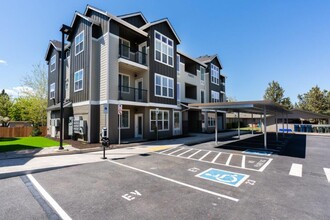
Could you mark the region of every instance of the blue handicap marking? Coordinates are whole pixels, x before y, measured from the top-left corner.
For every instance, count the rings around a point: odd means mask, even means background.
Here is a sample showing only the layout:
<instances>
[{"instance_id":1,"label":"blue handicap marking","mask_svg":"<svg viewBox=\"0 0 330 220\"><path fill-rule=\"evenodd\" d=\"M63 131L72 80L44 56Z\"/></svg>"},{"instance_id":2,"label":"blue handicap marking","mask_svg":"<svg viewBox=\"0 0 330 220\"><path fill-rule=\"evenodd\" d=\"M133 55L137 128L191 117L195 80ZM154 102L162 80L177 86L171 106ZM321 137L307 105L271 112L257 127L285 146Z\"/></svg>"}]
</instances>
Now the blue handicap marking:
<instances>
[{"instance_id":1,"label":"blue handicap marking","mask_svg":"<svg viewBox=\"0 0 330 220\"><path fill-rule=\"evenodd\" d=\"M270 156L274 153L272 151L260 150L248 149L244 151L243 152L243 153L248 154L263 156Z\"/></svg>"},{"instance_id":2,"label":"blue handicap marking","mask_svg":"<svg viewBox=\"0 0 330 220\"><path fill-rule=\"evenodd\" d=\"M249 175L233 172L231 172L223 170L211 168L207 170L202 172L202 173L196 175L196 177L197 177L220 183L236 187L240 186L243 182L249 178Z\"/></svg>"},{"instance_id":3,"label":"blue handicap marking","mask_svg":"<svg viewBox=\"0 0 330 220\"><path fill-rule=\"evenodd\" d=\"M292 129L287 129L283 128L285 129L281 128L280 127L279 132L292 132Z\"/></svg>"}]
</instances>

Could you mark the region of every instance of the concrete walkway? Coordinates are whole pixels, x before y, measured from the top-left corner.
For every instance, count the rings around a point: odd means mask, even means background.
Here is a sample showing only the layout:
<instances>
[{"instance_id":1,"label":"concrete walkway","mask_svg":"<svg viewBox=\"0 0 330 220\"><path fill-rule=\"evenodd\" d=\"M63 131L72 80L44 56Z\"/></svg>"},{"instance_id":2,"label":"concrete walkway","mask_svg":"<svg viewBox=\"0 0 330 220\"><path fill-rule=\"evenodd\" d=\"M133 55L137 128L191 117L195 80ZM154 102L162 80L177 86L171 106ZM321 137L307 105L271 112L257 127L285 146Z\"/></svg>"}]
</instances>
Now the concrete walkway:
<instances>
[{"instance_id":1,"label":"concrete walkway","mask_svg":"<svg viewBox=\"0 0 330 220\"><path fill-rule=\"evenodd\" d=\"M76 149L70 146L65 146L66 150L64 151L57 151L58 147L54 148L46 148L38 152L28 151L9 152L1 155L0 164L0 179L24 174L33 172L37 172L45 170L88 163L91 163L105 161L101 158L103 155L101 148L93 149L86 149L82 150ZM196 144L214 140L214 134L192 134L192 136L183 138L174 139L140 143L134 145L132 144L124 148L106 150L106 157L109 159L119 159L141 154L145 154L160 150L183 145L190 145L196 143ZM218 138L225 138L237 135L237 131L218 133Z\"/></svg>"}]
</instances>

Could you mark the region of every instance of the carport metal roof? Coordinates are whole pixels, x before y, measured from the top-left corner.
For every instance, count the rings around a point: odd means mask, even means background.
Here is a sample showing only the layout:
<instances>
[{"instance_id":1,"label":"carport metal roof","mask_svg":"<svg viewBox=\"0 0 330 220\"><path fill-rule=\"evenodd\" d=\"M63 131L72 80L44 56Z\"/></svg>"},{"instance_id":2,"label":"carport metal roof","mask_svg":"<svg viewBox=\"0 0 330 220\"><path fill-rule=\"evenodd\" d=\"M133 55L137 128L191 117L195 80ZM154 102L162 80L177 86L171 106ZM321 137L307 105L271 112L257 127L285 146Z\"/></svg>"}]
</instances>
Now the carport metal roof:
<instances>
[{"instance_id":1,"label":"carport metal roof","mask_svg":"<svg viewBox=\"0 0 330 220\"><path fill-rule=\"evenodd\" d=\"M210 110L232 112L258 114L263 114L264 128L264 146L267 150L267 124L266 117L267 113L270 114L275 114L275 115L279 114L286 115L291 114L291 112L280 105L271 101L265 100L260 100L258 101L252 101L230 102L206 103L199 103L189 104L188 107L194 108L198 108L202 110ZM215 120L215 141L217 144L217 120ZM276 138L278 141L277 121L276 119ZM240 128L238 122L238 136L240 139ZM238 116L239 119L239 113ZM287 126L288 129L288 123Z\"/></svg>"}]
</instances>

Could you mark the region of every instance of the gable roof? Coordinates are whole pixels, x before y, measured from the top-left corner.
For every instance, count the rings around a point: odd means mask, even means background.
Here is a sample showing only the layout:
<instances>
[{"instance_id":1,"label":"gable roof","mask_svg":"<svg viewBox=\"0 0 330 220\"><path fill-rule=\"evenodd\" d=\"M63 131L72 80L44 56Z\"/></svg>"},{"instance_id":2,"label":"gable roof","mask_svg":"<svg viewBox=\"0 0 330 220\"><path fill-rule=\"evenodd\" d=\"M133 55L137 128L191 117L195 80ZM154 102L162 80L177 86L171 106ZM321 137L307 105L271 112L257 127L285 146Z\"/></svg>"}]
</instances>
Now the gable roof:
<instances>
[{"instance_id":1,"label":"gable roof","mask_svg":"<svg viewBox=\"0 0 330 220\"><path fill-rule=\"evenodd\" d=\"M164 18L162 19L148 23L141 27L139 28L142 30L144 30L150 27L151 26L165 22L166 22L171 29L171 30L175 36L178 42L181 43L181 41L174 29L169 20L167 19L169 18Z\"/></svg>"},{"instance_id":2,"label":"gable roof","mask_svg":"<svg viewBox=\"0 0 330 220\"><path fill-rule=\"evenodd\" d=\"M149 35L144 31L125 21L120 18L113 15L107 12L94 7L90 5L87 5L86 9L84 14L86 15L88 11L88 10L92 10L104 15L113 20L133 30L146 37Z\"/></svg>"},{"instance_id":3,"label":"gable roof","mask_svg":"<svg viewBox=\"0 0 330 220\"><path fill-rule=\"evenodd\" d=\"M127 18L138 16L140 16L143 20L145 23L146 24L148 23L147 19L145 17L142 13L143 12L136 12L132 13L126 14L118 16L116 16L122 19Z\"/></svg>"},{"instance_id":4,"label":"gable roof","mask_svg":"<svg viewBox=\"0 0 330 220\"><path fill-rule=\"evenodd\" d=\"M213 54L215 55L206 55L195 58L201 62L206 64L211 62L212 61L216 58L218 61L220 65L220 69L224 68L223 67L220 60L217 55L218 54Z\"/></svg>"},{"instance_id":5,"label":"gable roof","mask_svg":"<svg viewBox=\"0 0 330 220\"><path fill-rule=\"evenodd\" d=\"M203 66L203 67L207 67L208 66L204 63L198 60L187 55L181 51L179 50L177 50L177 53L184 56L185 57L186 57L191 60Z\"/></svg>"},{"instance_id":6,"label":"gable roof","mask_svg":"<svg viewBox=\"0 0 330 220\"><path fill-rule=\"evenodd\" d=\"M51 47L55 47L53 48L57 51L61 51L61 45L62 45L60 41L54 40L50 40L47 50L46 49L45 59L46 61L50 60L48 58L50 51ZM64 45L67 46L67 44Z\"/></svg>"}]
</instances>

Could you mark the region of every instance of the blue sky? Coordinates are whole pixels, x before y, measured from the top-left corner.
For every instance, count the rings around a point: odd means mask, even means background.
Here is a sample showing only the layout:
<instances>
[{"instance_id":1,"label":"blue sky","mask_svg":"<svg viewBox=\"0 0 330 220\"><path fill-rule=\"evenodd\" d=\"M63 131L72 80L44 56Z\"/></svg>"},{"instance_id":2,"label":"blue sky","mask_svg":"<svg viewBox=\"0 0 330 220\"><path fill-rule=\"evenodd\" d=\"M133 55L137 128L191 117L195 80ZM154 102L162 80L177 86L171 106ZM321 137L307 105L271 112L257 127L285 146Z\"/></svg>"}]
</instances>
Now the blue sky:
<instances>
[{"instance_id":1,"label":"blue sky","mask_svg":"<svg viewBox=\"0 0 330 220\"><path fill-rule=\"evenodd\" d=\"M145 0L114 0L110 1L100 0L96 1L38 0L2 0L1 4L0 23L1 30L0 39L0 89L12 89L21 85L22 78L32 70L32 64L45 63L44 56L50 39L62 39L59 30L62 23L70 24L75 11L84 12L86 5L89 4L117 15L141 11L149 21L168 17L182 41L179 49L193 57L208 54L218 54L223 65L223 73L228 76L226 87L228 96L234 97L238 100L261 100L268 83L276 79L285 90L285 95L296 101L297 94L306 93L312 86L317 85L323 89L330 90L330 1L312 0L308 1L292 0L279 0L275 1L265 0L227 0L214 0L192 1L187 0L165 1L161 5L159 1Z\"/></svg>"}]
</instances>

